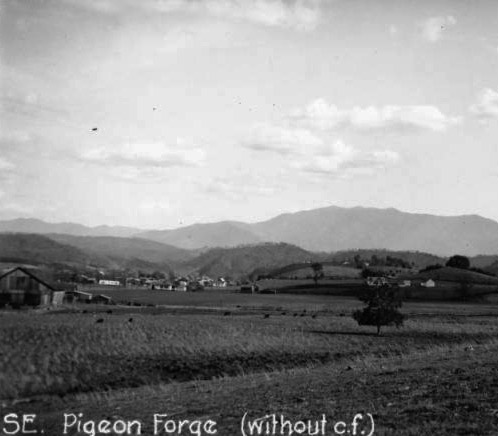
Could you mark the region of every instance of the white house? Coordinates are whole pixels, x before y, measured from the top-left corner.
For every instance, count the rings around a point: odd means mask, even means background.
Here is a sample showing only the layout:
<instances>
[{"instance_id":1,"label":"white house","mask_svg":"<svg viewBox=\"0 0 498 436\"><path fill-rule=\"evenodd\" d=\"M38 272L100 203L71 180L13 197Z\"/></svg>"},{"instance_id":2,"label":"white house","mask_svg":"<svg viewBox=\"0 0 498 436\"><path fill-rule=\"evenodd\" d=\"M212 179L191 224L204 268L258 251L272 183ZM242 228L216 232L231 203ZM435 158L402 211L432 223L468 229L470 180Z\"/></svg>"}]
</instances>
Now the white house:
<instances>
[{"instance_id":1,"label":"white house","mask_svg":"<svg viewBox=\"0 0 498 436\"><path fill-rule=\"evenodd\" d=\"M120 286L121 283L119 281L115 280L107 280L101 279L98 284L100 285L113 286Z\"/></svg>"},{"instance_id":2,"label":"white house","mask_svg":"<svg viewBox=\"0 0 498 436\"><path fill-rule=\"evenodd\" d=\"M435 287L436 285L435 281L431 279L426 280L428 281L422 282L420 284L421 286L426 287Z\"/></svg>"},{"instance_id":3,"label":"white house","mask_svg":"<svg viewBox=\"0 0 498 436\"><path fill-rule=\"evenodd\" d=\"M215 287L226 287L227 285L227 281L222 277L221 277L217 279L217 280L214 284Z\"/></svg>"},{"instance_id":4,"label":"white house","mask_svg":"<svg viewBox=\"0 0 498 436\"><path fill-rule=\"evenodd\" d=\"M368 277L366 280L367 285L370 286L383 286L388 284L388 280L384 277Z\"/></svg>"}]
</instances>

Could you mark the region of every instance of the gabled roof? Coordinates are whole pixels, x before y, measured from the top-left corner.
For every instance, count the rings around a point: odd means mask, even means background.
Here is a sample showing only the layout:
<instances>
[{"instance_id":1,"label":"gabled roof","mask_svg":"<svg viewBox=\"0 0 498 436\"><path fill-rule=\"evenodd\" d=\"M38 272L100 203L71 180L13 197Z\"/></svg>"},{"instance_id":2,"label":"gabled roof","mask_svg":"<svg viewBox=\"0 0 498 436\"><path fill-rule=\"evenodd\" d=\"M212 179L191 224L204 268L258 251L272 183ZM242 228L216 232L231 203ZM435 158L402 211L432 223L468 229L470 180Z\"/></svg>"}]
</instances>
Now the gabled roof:
<instances>
[{"instance_id":1,"label":"gabled roof","mask_svg":"<svg viewBox=\"0 0 498 436\"><path fill-rule=\"evenodd\" d=\"M0 276L0 280L18 270L19 270L45 286L49 289L53 291L55 291L54 287L43 280L36 276L27 269L22 267L17 267Z\"/></svg>"},{"instance_id":2,"label":"gabled roof","mask_svg":"<svg viewBox=\"0 0 498 436\"><path fill-rule=\"evenodd\" d=\"M69 290L71 291L67 291L66 294L71 294L84 296L88 296L92 297L93 295L93 294L86 292L78 290Z\"/></svg>"},{"instance_id":3,"label":"gabled roof","mask_svg":"<svg viewBox=\"0 0 498 436\"><path fill-rule=\"evenodd\" d=\"M107 300L112 300L112 298L106 295L100 294L96 295L95 296L94 294L93 299L99 298Z\"/></svg>"}]
</instances>

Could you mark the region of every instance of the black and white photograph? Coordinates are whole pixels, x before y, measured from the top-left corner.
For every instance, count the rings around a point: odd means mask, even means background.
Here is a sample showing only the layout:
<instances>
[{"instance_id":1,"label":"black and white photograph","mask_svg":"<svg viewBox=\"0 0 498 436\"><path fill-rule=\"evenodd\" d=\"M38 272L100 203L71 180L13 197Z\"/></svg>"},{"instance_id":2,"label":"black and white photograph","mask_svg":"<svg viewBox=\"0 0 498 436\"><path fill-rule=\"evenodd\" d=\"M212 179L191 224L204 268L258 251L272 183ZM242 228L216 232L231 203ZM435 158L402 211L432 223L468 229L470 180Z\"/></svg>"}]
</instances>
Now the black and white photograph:
<instances>
[{"instance_id":1,"label":"black and white photograph","mask_svg":"<svg viewBox=\"0 0 498 436\"><path fill-rule=\"evenodd\" d=\"M487 0L0 0L0 436L118 436L498 436L498 1Z\"/></svg>"}]
</instances>

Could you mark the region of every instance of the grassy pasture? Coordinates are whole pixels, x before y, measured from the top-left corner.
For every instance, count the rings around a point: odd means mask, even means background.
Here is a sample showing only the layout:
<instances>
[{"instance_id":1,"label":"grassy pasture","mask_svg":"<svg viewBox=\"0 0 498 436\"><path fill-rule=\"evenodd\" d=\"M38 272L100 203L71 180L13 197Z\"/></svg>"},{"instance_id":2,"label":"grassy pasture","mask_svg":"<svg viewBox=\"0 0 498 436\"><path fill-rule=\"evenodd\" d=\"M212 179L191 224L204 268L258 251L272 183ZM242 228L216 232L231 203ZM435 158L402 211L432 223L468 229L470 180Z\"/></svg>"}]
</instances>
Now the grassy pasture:
<instances>
[{"instance_id":1,"label":"grassy pasture","mask_svg":"<svg viewBox=\"0 0 498 436\"><path fill-rule=\"evenodd\" d=\"M331 277L342 278L359 278L361 275L361 269L340 266L322 263L322 270L324 277L331 278ZM296 267L292 269L288 269L282 268L282 271L276 276L283 278L292 278L303 279L310 278L314 275L314 271L309 264L303 264L301 265L296 265Z\"/></svg>"},{"instance_id":2,"label":"grassy pasture","mask_svg":"<svg viewBox=\"0 0 498 436\"><path fill-rule=\"evenodd\" d=\"M308 295L312 294L321 295L348 296L355 296L365 288L364 280L360 279L351 278L347 279L319 279L317 283L309 279L267 279L256 282L261 290L275 290L281 294L303 294Z\"/></svg>"},{"instance_id":3,"label":"grassy pasture","mask_svg":"<svg viewBox=\"0 0 498 436\"><path fill-rule=\"evenodd\" d=\"M402 329L388 328L382 337L375 336L373 328L359 327L348 315L362 303L350 298L319 296L221 294L212 296L212 305L207 304L208 293L190 294L161 292L167 295L185 299L167 307L100 306L92 305L71 306L62 311L0 312L0 408L9 411L40 413L50 434L60 434L56 421L57 411L71 408L101 418L117 414L132 418L138 416L149 421L153 413L177 413L184 417L214 416L224 423L222 435L238 434L236 417L248 410L253 414L280 411L298 418L326 412L349 414L364 410L373 412L380 426L379 434L413 435L419 434L448 434L491 435L498 430L498 424L491 414L498 397L496 358L498 351L498 305L451 303L406 303L402 309L409 317ZM30 397L30 402L16 404L15 399ZM228 303L217 298L231 297Z\"/></svg>"},{"instance_id":4,"label":"grassy pasture","mask_svg":"<svg viewBox=\"0 0 498 436\"><path fill-rule=\"evenodd\" d=\"M438 282L438 281L459 283L471 283L475 285L491 285L498 286L498 277L490 276L472 271L449 267L443 267L443 268L422 272L417 275L416 278L426 279L430 278Z\"/></svg>"},{"instance_id":5,"label":"grassy pasture","mask_svg":"<svg viewBox=\"0 0 498 436\"><path fill-rule=\"evenodd\" d=\"M218 290L199 292L175 292L159 290L136 289L125 288L121 289L111 289L104 293L111 297L114 301L125 304L129 302L134 303L156 305L219 308L238 308L237 306L248 308L254 307L261 308L292 308L313 307L317 310L327 306L335 306L343 301L342 299L332 299L325 295L299 295L247 294L217 289ZM89 292L97 294L102 292L89 290Z\"/></svg>"},{"instance_id":6,"label":"grassy pasture","mask_svg":"<svg viewBox=\"0 0 498 436\"><path fill-rule=\"evenodd\" d=\"M442 314L436 318L421 310L420 306L408 307L416 316L408 321L406 327L400 330L391 330L384 338L373 338L371 329L358 327L349 316L349 308L358 307L357 302L344 300L337 307L308 303L308 309L289 310L290 306L261 306L250 312L197 313L193 308L189 314L173 313L153 309L134 312L126 309L114 308L110 314L99 308L100 312L74 313L3 313L1 320L0 356L2 368L0 382L0 391L6 397L94 390L101 386L112 387L135 386L175 380L180 381L264 370L270 370L370 356L399 355L432 347L490 341L497 337L498 326L493 324L493 312L470 312L479 315L473 318L463 310L460 318Z\"/></svg>"}]
</instances>

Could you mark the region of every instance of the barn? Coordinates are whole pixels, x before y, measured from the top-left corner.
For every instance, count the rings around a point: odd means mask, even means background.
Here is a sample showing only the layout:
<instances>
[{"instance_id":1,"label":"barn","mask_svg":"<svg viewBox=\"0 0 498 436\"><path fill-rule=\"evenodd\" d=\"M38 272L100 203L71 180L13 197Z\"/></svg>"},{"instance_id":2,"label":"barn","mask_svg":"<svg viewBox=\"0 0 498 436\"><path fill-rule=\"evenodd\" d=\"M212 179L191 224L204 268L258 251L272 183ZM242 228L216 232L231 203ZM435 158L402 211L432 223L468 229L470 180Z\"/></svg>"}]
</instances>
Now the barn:
<instances>
[{"instance_id":1,"label":"barn","mask_svg":"<svg viewBox=\"0 0 498 436\"><path fill-rule=\"evenodd\" d=\"M19 307L24 305L32 307L63 303L64 291L57 290L52 286L36 276L28 270L22 267L18 267L0 276L0 308L8 304L14 307Z\"/></svg>"},{"instance_id":2,"label":"barn","mask_svg":"<svg viewBox=\"0 0 498 436\"><path fill-rule=\"evenodd\" d=\"M93 294L86 292L75 290L70 290L72 291L67 291L64 296L64 302L67 303L88 303L92 302Z\"/></svg>"},{"instance_id":3,"label":"barn","mask_svg":"<svg viewBox=\"0 0 498 436\"><path fill-rule=\"evenodd\" d=\"M111 297L101 294L97 295L94 295L91 301L93 302L91 303L102 304L113 304L112 299Z\"/></svg>"}]
</instances>

